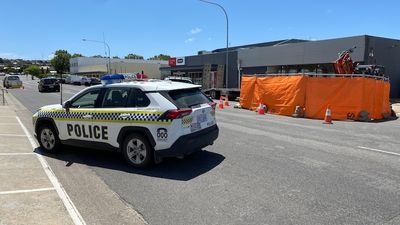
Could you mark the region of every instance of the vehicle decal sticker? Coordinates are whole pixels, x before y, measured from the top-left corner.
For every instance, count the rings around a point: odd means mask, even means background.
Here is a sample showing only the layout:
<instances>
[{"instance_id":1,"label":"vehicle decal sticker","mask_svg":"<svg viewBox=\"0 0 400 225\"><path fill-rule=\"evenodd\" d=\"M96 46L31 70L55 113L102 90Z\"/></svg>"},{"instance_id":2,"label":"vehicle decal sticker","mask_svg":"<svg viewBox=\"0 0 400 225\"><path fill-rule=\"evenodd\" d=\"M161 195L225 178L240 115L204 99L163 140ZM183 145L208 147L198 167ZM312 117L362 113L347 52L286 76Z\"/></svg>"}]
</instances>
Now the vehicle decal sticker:
<instances>
[{"instance_id":1,"label":"vehicle decal sticker","mask_svg":"<svg viewBox=\"0 0 400 225\"><path fill-rule=\"evenodd\" d=\"M187 116L183 118L182 119L182 127L189 127L193 120L193 117L191 116Z\"/></svg>"},{"instance_id":2,"label":"vehicle decal sticker","mask_svg":"<svg viewBox=\"0 0 400 225\"><path fill-rule=\"evenodd\" d=\"M147 113L138 113L137 111L134 113L125 113L127 112L122 113L110 112L107 113L95 111L87 112L74 112L76 111L70 112L62 111L58 112L50 111L38 111L38 117L53 118L54 120L73 121L99 122L122 123L134 123L157 124L171 124L173 120L167 119L159 119L160 114ZM92 118L84 118L85 115L92 115Z\"/></svg>"},{"instance_id":3,"label":"vehicle decal sticker","mask_svg":"<svg viewBox=\"0 0 400 225\"><path fill-rule=\"evenodd\" d=\"M168 132L166 128L158 128L157 131L157 140L162 141L167 141L168 137Z\"/></svg>"}]
</instances>

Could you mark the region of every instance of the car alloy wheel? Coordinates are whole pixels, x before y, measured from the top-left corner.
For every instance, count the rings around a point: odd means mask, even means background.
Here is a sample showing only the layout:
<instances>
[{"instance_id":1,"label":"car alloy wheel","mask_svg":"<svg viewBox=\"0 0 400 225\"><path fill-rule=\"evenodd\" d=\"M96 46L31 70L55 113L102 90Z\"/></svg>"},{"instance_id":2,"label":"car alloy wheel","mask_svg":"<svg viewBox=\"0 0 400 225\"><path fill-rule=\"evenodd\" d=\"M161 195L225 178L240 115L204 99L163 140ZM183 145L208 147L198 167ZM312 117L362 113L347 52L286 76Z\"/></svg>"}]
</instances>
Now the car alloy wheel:
<instances>
[{"instance_id":1,"label":"car alloy wheel","mask_svg":"<svg viewBox=\"0 0 400 225\"><path fill-rule=\"evenodd\" d=\"M144 167L148 165L152 162L153 149L152 148L149 144L146 138L141 135L137 134L131 134L125 139L122 151L124 156L128 163L135 167Z\"/></svg>"},{"instance_id":2,"label":"car alloy wheel","mask_svg":"<svg viewBox=\"0 0 400 225\"><path fill-rule=\"evenodd\" d=\"M55 152L57 149L59 145L59 142L57 134L54 131L49 125L43 125L39 130L39 139L40 145L44 151L51 152Z\"/></svg>"}]
</instances>

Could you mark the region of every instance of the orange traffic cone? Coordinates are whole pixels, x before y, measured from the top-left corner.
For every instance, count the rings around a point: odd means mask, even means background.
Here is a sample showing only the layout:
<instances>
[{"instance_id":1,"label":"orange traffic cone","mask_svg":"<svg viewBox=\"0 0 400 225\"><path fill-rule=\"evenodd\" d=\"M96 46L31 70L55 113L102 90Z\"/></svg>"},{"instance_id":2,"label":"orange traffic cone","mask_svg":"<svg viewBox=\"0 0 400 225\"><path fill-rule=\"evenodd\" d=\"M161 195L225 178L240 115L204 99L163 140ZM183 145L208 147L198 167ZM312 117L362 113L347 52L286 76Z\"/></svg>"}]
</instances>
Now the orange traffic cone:
<instances>
[{"instance_id":1,"label":"orange traffic cone","mask_svg":"<svg viewBox=\"0 0 400 225\"><path fill-rule=\"evenodd\" d=\"M226 94L225 99L224 105L226 106L230 106L228 99L228 97Z\"/></svg>"},{"instance_id":2,"label":"orange traffic cone","mask_svg":"<svg viewBox=\"0 0 400 225\"><path fill-rule=\"evenodd\" d=\"M331 111L330 106L328 106L326 110L324 121L324 124L332 124Z\"/></svg>"},{"instance_id":3,"label":"orange traffic cone","mask_svg":"<svg viewBox=\"0 0 400 225\"><path fill-rule=\"evenodd\" d=\"M218 108L223 109L224 108L223 99L222 98L224 97L221 96L219 101Z\"/></svg>"},{"instance_id":4,"label":"orange traffic cone","mask_svg":"<svg viewBox=\"0 0 400 225\"><path fill-rule=\"evenodd\" d=\"M264 105L260 102L260 104L258 108L258 114L260 115L264 115L265 113Z\"/></svg>"}]
</instances>

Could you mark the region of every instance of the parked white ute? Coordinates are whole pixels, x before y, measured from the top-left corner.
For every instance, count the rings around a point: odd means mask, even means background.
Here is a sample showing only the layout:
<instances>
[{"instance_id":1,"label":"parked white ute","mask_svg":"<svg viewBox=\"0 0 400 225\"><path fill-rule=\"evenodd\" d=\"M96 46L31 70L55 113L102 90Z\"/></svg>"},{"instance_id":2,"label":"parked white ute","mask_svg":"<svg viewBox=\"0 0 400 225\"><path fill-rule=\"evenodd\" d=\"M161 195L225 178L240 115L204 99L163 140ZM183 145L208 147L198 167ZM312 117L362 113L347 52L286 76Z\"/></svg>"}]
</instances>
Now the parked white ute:
<instances>
[{"instance_id":1,"label":"parked white ute","mask_svg":"<svg viewBox=\"0 0 400 225\"><path fill-rule=\"evenodd\" d=\"M144 167L155 161L159 162L163 157L179 157L190 154L214 143L218 136L219 132L215 117L215 103L202 93L200 86L178 82L154 80L138 81L93 86L85 89L74 96L63 104L45 106L33 115L33 122L35 129L35 135L42 149L49 152L55 152L62 144L100 149L110 149L120 151L130 165L137 167Z\"/></svg>"}]
</instances>

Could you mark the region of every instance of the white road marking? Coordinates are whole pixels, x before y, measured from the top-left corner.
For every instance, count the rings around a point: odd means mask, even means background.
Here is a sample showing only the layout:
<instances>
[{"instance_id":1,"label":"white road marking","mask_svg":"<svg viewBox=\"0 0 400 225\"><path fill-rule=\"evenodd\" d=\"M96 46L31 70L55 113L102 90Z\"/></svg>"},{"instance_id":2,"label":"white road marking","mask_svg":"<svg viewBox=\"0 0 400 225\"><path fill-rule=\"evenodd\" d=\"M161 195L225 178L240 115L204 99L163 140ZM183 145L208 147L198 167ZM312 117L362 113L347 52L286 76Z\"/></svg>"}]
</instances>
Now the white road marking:
<instances>
[{"instance_id":1,"label":"white road marking","mask_svg":"<svg viewBox=\"0 0 400 225\"><path fill-rule=\"evenodd\" d=\"M7 156L22 155L34 155L37 153L30 152L28 153L0 153L0 156Z\"/></svg>"},{"instance_id":2,"label":"white road marking","mask_svg":"<svg viewBox=\"0 0 400 225\"><path fill-rule=\"evenodd\" d=\"M13 137L26 137L26 135L22 134L0 134L0 136Z\"/></svg>"},{"instance_id":3,"label":"white road marking","mask_svg":"<svg viewBox=\"0 0 400 225\"><path fill-rule=\"evenodd\" d=\"M400 156L400 153L398 153L387 151L376 149L367 147L359 146L357 147L365 150L367 150L377 152L378 152L391 155Z\"/></svg>"},{"instance_id":4,"label":"white road marking","mask_svg":"<svg viewBox=\"0 0 400 225\"><path fill-rule=\"evenodd\" d=\"M75 206L63 187L62 186L56 177L46 161L42 155L38 154L36 154L43 168L49 179L53 185L58 194L65 206L69 214L75 225L86 225L86 223ZM18 122L24 131L31 144L33 148L37 148L38 146L37 144L21 121L17 115L16 118Z\"/></svg>"},{"instance_id":5,"label":"white road marking","mask_svg":"<svg viewBox=\"0 0 400 225\"><path fill-rule=\"evenodd\" d=\"M22 190L8 191L1 191L0 194L1 195L13 194L24 193L36 192L47 191L55 190L55 188L53 187L49 188L45 188L33 189Z\"/></svg>"}]
</instances>

